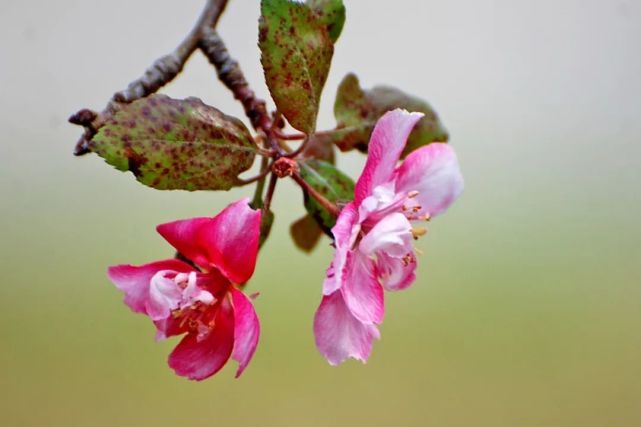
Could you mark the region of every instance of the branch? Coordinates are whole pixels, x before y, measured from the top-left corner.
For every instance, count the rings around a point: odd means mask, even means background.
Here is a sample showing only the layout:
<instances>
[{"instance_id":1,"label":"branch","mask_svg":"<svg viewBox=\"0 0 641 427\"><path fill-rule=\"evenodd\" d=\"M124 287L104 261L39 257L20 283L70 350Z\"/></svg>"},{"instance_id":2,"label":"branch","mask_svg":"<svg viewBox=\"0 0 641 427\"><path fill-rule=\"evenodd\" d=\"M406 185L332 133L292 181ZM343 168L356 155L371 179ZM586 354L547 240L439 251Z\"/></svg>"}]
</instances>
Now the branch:
<instances>
[{"instance_id":1,"label":"branch","mask_svg":"<svg viewBox=\"0 0 641 427\"><path fill-rule=\"evenodd\" d=\"M219 80L229 89L233 92L235 98L241 102L247 116L255 129L262 130L267 134L272 126L272 122L267 112L265 101L256 97L254 92L250 87L237 61L231 57L223 41L216 30L212 27L204 27L199 46L201 50L211 63L216 69Z\"/></svg>"},{"instance_id":2,"label":"branch","mask_svg":"<svg viewBox=\"0 0 641 427\"><path fill-rule=\"evenodd\" d=\"M226 6L228 0L208 0L202 13L194 27L184 40L179 44L173 52L158 59L147 69L143 76L129 84L128 88L113 95L113 100L117 102L129 103L133 101L150 95L168 83L181 72L186 62L197 48L206 30L213 28L217 23L219 18Z\"/></svg>"},{"instance_id":3,"label":"branch","mask_svg":"<svg viewBox=\"0 0 641 427\"><path fill-rule=\"evenodd\" d=\"M85 127L85 131L76 144L74 150L74 155L78 156L88 153L88 143L103 123L106 117L110 116L117 108L117 103L129 103L154 93L169 82L181 72L186 62L198 46L205 28L214 28L227 4L227 0L207 0L205 7L195 26L187 36L176 48L173 52L158 59L147 69L143 76L129 84L127 88L114 94L104 111L100 113L87 109L83 109L71 116L69 122Z\"/></svg>"}]
</instances>

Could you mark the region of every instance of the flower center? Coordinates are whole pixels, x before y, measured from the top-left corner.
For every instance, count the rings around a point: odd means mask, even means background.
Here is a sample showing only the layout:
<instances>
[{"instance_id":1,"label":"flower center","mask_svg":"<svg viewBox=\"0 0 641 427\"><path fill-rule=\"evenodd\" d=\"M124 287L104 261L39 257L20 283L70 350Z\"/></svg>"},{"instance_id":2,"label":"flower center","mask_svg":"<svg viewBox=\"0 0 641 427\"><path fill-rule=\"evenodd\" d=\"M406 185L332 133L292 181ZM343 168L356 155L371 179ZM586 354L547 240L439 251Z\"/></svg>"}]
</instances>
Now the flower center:
<instances>
[{"instance_id":1,"label":"flower center","mask_svg":"<svg viewBox=\"0 0 641 427\"><path fill-rule=\"evenodd\" d=\"M193 332L197 332L199 340L204 339L213 328L216 311L216 298L208 291L197 285L198 277L196 272L178 273L172 271L164 270L158 272L152 277L150 285L150 294L156 304L164 306L168 315L179 321L179 327L188 329Z\"/></svg>"}]
</instances>

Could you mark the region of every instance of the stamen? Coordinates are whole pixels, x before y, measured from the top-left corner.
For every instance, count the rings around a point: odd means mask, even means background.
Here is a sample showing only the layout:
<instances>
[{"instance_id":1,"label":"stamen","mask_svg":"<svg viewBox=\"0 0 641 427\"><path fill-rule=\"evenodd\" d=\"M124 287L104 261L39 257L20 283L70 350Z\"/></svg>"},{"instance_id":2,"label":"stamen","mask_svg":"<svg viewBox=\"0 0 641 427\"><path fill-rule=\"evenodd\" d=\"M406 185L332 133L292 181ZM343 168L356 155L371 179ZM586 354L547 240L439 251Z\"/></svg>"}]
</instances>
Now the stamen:
<instances>
[{"instance_id":1,"label":"stamen","mask_svg":"<svg viewBox=\"0 0 641 427\"><path fill-rule=\"evenodd\" d=\"M404 266L408 266L414 261L411 253L409 253L405 255L401 260Z\"/></svg>"},{"instance_id":2,"label":"stamen","mask_svg":"<svg viewBox=\"0 0 641 427\"><path fill-rule=\"evenodd\" d=\"M418 240L418 238L426 234L427 233L427 229L424 227L414 227L416 228L412 228L411 232L414 239L414 240Z\"/></svg>"},{"instance_id":3,"label":"stamen","mask_svg":"<svg viewBox=\"0 0 641 427\"><path fill-rule=\"evenodd\" d=\"M407 197L410 198L414 198L420 193L417 191L410 191L409 193L408 191Z\"/></svg>"}]
</instances>

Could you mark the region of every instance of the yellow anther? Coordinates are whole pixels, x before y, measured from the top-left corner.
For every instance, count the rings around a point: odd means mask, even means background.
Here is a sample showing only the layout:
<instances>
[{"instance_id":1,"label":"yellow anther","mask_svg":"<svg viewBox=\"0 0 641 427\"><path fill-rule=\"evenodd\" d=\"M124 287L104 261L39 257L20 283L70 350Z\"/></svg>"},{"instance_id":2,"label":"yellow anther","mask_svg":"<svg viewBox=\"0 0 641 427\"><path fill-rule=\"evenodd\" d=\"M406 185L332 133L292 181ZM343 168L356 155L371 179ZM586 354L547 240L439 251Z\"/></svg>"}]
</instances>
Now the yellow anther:
<instances>
[{"instance_id":1,"label":"yellow anther","mask_svg":"<svg viewBox=\"0 0 641 427\"><path fill-rule=\"evenodd\" d=\"M417 191L410 191L409 193L408 191L407 197L410 198L414 198L420 193Z\"/></svg>"},{"instance_id":2,"label":"yellow anther","mask_svg":"<svg viewBox=\"0 0 641 427\"><path fill-rule=\"evenodd\" d=\"M411 232L414 239L416 240L427 233L427 229L424 227L414 227L416 228L412 228Z\"/></svg>"}]
</instances>

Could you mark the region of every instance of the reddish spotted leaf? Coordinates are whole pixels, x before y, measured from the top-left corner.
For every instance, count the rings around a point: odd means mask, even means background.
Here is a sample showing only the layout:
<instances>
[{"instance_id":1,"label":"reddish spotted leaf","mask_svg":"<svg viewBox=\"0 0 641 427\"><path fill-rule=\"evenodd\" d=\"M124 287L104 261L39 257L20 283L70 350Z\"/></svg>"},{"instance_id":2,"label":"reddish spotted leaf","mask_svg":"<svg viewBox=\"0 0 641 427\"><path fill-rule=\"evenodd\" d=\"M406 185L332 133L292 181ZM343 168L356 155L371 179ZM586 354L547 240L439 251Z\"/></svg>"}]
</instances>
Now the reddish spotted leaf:
<instances>
[{"instance_id":1,"label":"reddish spotted leaf","mask_svg":"<svg viewBox=\"0 0 641 427\"><path fill-rule=\"evenodd\" d=\"M139 182L160 190L178 189L189 190L227 190L238 182L238 174L251 167L257 150L256 144L248 130L240 120L229 116L195 98L179 100L162 95L154 95L121 106L103 125L89 143L89 149L105 159L107 163L122 171L131 171Z\"/></svg>"},{"instance_id":2,"label":"reddish spotted leaf","mask_svg":"<svg viewBox=\"0 0 641 427\"><path fill-rule=\"evenodd\" d=\"M321 93L327 77L333 52L333 45L327 27L309 5L289 0L261 0L261 16L259 24L259 45L261 52L261 62L263 67L267 85L278 109L293 127L310 135L315 129Z\"/></svg>"},{"instance_id":3,"label":"reddish spotted leaf","mask_svg":"<svg viewBox=\"0 0 641 427\"><path fill-rule=\"evenodd\" d=\"M337 93L334 109L337 122L337 129L326 133L326 138L331 138L341 151L347 151L355 148L365 152L370 135L378 119L387 111L398 108L421 112L426 115L419 121L409 137L408 143L403 154L405 156L418 147L435 142L446 142L448 138L448 133L440 121L436 113L428 103L420 99L407 94L396 88L384 86L378 86L368 90L361 89L357 77L353 74L348 74L340 84Z\"/></svg>"}]
</instances>

